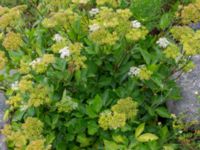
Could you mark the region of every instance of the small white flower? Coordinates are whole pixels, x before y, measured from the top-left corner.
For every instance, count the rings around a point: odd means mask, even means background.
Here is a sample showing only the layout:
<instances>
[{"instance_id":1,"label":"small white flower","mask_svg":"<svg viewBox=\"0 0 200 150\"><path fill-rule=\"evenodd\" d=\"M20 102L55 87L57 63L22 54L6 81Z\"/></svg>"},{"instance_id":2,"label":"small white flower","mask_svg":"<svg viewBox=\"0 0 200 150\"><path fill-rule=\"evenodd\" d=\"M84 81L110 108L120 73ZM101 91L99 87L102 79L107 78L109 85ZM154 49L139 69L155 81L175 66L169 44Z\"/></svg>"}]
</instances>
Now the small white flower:
<instances>
[{"instance_id":1,"label":"small white flower","mask_svg":"<svg viewBox=\"0 0 200 150\"><path fill-rule=\"evenodd\" d=\"M42 58L37 58L30 63L28 64L34 68L36 64L39 64L42 60Z\"/></svg>"},{"instance_id":2,"label":"small white flower","mask_svg":"<svg viewBox=\"0 0 200 150\"><path fill-rule=\"evenodd\" d=\"M160 38L159 39L156 43L156 45L157 43L160 47L165 48L171 43L164 37Z\"/></svg>"},{"instance_id":3,"label":"small white flower","mask_svg":"<svg viewBox=\"0 0 200 150\"><path fill-rule=\"evenodd\" d=\"M70 52L69 47L65 47L63 48L59 51L61 59L62 58L69 57L70 56Z\"/></svg>"},{"instance_id":4,"label":"small white flower","mask_svg":"<svg viewBox=\"0 0 200 150\"><path fill-rule=\"evenodd\" d=\"M195 91L194 94L197 95L200 93L197 91Z\"/></svg>"},{"instance_id":5,"label":"small white flower","mask_svg":"<svg viewBox=\"0 0 200 150\"><path fill-rule=\"evenodd\" d=\"M181 134L184 132L181 130L178 131L180 135Z\"/></svg>"},{"instance_id":6,"label":"small white flower","mask_svg":"<svg viewBox=\"0 0 200 150\"><path fill-rule=\"evenodd\" d=\"M11 84L11 89L14 90L14 91L19 89L18 85L18 81L15 81L15 82Z\"/></svg>"},{"instance_id":7,"label":"small white flower","mask_svg":"<svg viewBox=\"0 0 200 150\"><path fill-rule=\"evenodd\" d=\"M140 28L141 27L141 23L139 21L135 20L134 20L132 21L131 21L133 29L134 28Z\"/></svg>"},{"instance_id":8,"label":"small white flower","mask_svg":"<svg viewBox=\"0 0 200 150\"><path fill-rule=\"evenodd\" d=\"M137 76L140 72L140 68L134 66L132 67L131 67L128 73L129 76Z\"/></svg>"},{"instance_id":9,"label":"small white flower","mask_svg":"<svg viewBox=\"0 0 200 150\"><path fill-rule=\"evenodd\" d=\"M62 41L63 37L59 34L55 34L53 40L57 42L58 42Z\"/></svg>"},{"instance_id":10,"label":"small white flower","mask_svg":"<svg viewBox=\"0 0 200 150\"><path fill-rule=\"evenodd\" d=\"M99 13L99 9L97 8L92 8L89 12L90 15L93 16Z\"/></svg>"},{"instance_id":11,"label":"small white flower","mask_svg":"<svg viewBox=\"0 0 200 150\"><path fill-rule=\"evenodd\" d=\"M94 25L89 25L89 30L90 32L94 32L98 30L99 28L100 30L100 26L97 24L92 24Z\"/></svg>"},{"instance_id":12,"label":"small white flower","mask_svg":"<svg viewBox=\"0 0 200 150\"><path fill-rule=\"evenodd\" d=\"M20 108L21 111L24 111L28 109L29 108L28 105L22 105Z\"/></svg>"}]
</instances>

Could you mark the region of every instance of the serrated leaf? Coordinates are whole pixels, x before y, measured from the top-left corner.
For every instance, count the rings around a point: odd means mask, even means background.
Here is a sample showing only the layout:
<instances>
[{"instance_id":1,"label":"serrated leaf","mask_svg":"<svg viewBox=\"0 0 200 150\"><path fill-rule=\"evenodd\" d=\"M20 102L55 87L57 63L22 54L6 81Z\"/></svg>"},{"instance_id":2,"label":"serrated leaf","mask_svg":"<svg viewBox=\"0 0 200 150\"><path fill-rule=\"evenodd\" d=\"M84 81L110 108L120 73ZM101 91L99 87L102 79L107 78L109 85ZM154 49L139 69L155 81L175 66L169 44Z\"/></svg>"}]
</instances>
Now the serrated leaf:
<instances>
[{"instance_id":1,"label":"serrated leaf","mask_svg":"<svg viewBox=\"0 0 200 150\"><path fill-rule=\"evenodd\" d=\"M156 140L159 138L154 134L150 133L146 133L141 135L136 139L140 142L147 142Z\"/></svg>"},{"instance_id":2,"label":"serrated leaf","mask_svg":"<svg viewBox=\"0 0 200 150\"><path fill-rule=\"evenodd\" d=\"M135 138L136 138L140 135L142 135L140 134L144 131L145 125L145 123L143 123L139 125L136 129L135 134Z\"/></svg>"}]
</instances>

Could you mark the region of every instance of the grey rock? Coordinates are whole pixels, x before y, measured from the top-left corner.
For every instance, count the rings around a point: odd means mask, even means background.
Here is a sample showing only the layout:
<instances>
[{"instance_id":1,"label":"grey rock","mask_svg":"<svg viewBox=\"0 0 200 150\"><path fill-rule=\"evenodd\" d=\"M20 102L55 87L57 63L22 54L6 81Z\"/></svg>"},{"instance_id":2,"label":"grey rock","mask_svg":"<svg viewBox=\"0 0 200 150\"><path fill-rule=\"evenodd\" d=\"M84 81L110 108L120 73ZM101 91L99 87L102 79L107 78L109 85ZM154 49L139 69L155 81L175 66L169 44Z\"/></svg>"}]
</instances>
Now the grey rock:
<instances>
[{"instance_id":1,"label":"grey rock","mask_svg":"<svg viewBox=\"0 0 200 150\"><path fill-rule=\"evenodd\" d=\"M4 95L1 91L0 94L0 129L2 129L5 124L4 120L3 119L5 108L6 110L5 97ZM5 142L5 138L1 133L0 136L0 146L1 150L7 150Z\"/></svg>"},{"instance_id":2,"label":"grey rock","mask_svg":"<svg viewBox=\"0 0 200 150\"><path fill-rule=\"evenodd\" d=\"M192 29L196 30L199 30L200 28L200 23L192 23L189 25Z\"/></svg>"},{"instance_id":3,"label":"grey rock","mask_svg":"<svg viewBox=\"0 0 200 150\"><path fill-rule=\"evenodd\" d=\"M193 62L196 64L196 67L190 72L184 74L180 76L180 78L176 81L181 90L182 99L177 101L173 101L173 100L167 102L167 105L170 112L177 115L181 117L185 123L194 123L193 127L198 128L199 130L200 126L200 55L197 55L192 57Z\"/></svg>"},{"instance_id":4,"label":"grey rock","mask_svg":"<svg viewBox=\"0 0 200 150\"><path fill-rule=\"evenodd\" d=\"M5 98L4 94L1 92L0 93L0 127L1 129L4 125L3 117L5 109L6 109Z\"/></svg>"}]
</instances>

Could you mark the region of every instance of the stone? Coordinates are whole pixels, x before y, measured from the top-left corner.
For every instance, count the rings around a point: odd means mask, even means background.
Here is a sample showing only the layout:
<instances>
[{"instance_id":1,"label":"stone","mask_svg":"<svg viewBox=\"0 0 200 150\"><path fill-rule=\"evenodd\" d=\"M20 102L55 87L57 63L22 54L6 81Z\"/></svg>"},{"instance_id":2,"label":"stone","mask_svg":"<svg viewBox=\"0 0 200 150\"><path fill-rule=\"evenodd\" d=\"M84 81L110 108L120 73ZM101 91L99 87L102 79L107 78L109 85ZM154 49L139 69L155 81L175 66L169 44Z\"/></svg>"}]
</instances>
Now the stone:
<instances>
[{"instance_id":1,"label":"stone","mask_svg":"<svg viewBox=\"0 0 200 150\"><path fill-rule=\"evenodd\" d=\"M3 119L5 108L6 110L5 97L4 95L3 92L0 92L0 129L2 129L4 127L5 123ZM1 150L7 150L5 142L5 138L1 133L0 136L0 146Z\"/></svg>"},{"instance_id":2,"label":"stone","mask_svg":"<svg viewBox=\"0 0 200 150\"><path fill-rule=\"evenodd\" d=\"M181 75L180 78L177 79L177 83L180 88L181 92L181 96L182 96L181 100L176 101L171 100L167 102L167 105L170 112L176 115L181 117L185 123L195 123L195 124L191 126L199 129L200 127L200 55L195 55L197 56L193 56L192 59L196 66L195 67L192 71Z\"/></svg>"}]
</instances>

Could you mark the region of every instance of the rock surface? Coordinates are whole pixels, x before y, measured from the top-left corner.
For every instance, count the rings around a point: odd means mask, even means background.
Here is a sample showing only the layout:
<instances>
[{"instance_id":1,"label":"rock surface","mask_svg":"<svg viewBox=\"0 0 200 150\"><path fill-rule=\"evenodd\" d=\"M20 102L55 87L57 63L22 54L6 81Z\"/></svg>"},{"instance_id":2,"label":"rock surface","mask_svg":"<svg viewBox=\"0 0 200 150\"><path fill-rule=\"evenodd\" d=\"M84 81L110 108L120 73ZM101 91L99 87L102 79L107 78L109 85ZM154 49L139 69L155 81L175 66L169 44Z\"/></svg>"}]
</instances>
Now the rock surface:
<instances>
[{"instance_id":1,"label":"rock surface","mask_svg":"<svg viewBox=\"0 0 200 150\"><path fill-rule=\"evenodd\" d=\"M187 123L197 122L195 124L195 128L200 128L200 55L198 55L193 57L192 58L192 59L196 65L196 66L191 72L183 74L177 81L177 83L180 87L181 91L182 99L178 101L168 101L167 104L168 108L170 112L180 116L184 118L182 119Z\"/></svg>"},{"instance_id":2,"label":"rock surface","mask_svg":"<svg viewBox=\"0 0 200 150\"><path fill-rule=\"evenodd\" d=\"M1 92L0 93L0 129L2 129L5 123L3 120L4 110L6 109L5 100L4 94ZM0 150L7 150L4 140L4 137L1 133L0 135Z\"/></svg>"}]
</instances>

